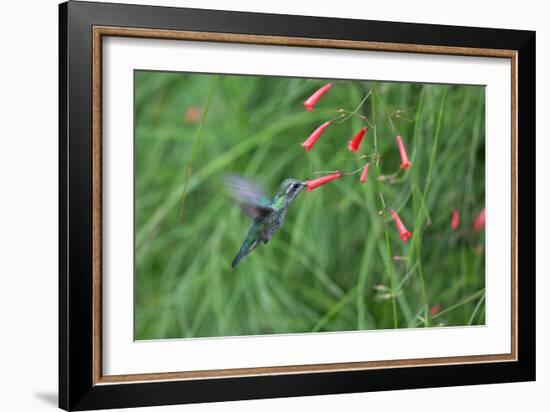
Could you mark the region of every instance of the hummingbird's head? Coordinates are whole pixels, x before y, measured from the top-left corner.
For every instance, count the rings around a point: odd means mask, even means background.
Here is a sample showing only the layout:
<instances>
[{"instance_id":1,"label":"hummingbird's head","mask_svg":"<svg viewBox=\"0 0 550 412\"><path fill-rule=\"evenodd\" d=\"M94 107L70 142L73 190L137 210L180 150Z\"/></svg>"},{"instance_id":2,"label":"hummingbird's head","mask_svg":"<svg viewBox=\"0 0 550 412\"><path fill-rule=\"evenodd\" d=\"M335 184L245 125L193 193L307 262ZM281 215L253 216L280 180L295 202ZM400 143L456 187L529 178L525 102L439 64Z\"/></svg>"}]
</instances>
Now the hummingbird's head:
<instances>
[{"instance_id":1,"label":"hummingbird's head","mask_svg":"<svg viewBox=\"0 0 550 412\"><path fill-rule=\"evenodd\" d=\"M301 191L306 185L305 183L296 179L291 178L283 181L281 184L277 193L277 197L281 197L285 199L285 203L289 204Z\"/></svg>"}]
</instances>

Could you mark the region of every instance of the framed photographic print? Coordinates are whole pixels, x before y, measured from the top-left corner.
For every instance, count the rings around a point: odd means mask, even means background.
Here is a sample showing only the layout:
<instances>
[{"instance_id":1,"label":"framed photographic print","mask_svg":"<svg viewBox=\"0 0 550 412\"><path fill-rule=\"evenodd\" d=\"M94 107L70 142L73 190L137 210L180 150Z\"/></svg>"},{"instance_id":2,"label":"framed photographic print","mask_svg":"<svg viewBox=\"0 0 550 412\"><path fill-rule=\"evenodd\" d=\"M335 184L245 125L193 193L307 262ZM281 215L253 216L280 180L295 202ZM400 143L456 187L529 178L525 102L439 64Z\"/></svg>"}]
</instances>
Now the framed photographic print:
<instances>
[{"instance_id":1,"label":"framed photographic print","mask_svg":"<svg viewBox=\"0 0 550 412\"><path fill-rule=\"evenodd\" d=\"M535 266L534 262L535 32L70 1L60 6L60 408L79 410L535 380Z\"/></svg>"}]
</instances>

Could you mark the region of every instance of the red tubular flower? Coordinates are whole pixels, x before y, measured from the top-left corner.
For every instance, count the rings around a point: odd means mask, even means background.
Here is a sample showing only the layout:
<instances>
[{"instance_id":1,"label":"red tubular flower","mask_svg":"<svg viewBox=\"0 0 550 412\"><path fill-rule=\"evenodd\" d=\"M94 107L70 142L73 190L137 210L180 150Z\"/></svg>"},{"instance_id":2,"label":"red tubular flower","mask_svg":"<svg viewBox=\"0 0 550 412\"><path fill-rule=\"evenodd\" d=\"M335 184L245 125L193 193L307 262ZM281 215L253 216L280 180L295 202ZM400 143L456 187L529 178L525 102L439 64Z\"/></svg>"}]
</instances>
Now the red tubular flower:
<instances>
[{"instance_id":1,"label":"red tubular flower","mask_svg":"<svg viewBox=\"0 0 550 412\"><path fill-rule=\"evenodd\" d=\"M304 183L307 185L307 192L309 192L318 187L328 182L339 178L343 175L338 171L336 172L322 177L317 179L312 180L308 180Z\"/></svg>"},{"instance_id":2,"label":"red tubular flower","mask_svg":"<svg viewBox=\"0 0 550 412\"><path fill-rule=\"evenodd\" d=\"M452 212L451 223L451 227L454 231L455 230L459 227L460 221L460 216L458 211L455 207Z\"/></svg>"},{"instance_id":3,"label":"red tubular flower","mask_svg":"<svg viewBox=\"0 0 550 412\"><path fill-rule=\"evenodd\" d=\"M392 217L393 218L399 232L400 238L402 241L407 242L410 237L412 236L411 232L408 231L395 211L392 209L390 213Z\"/></svg>"},{"instance_id":4,"label":"red tubular flower","mask_svg":"<svg viewBox=\"0 0 550 412\"><path fill-rule=\"evenodd\" d=\"M476 232L480 232L484 229L485 223L485 208L483 208L481 212L479 214L475 219L473 224L473 228Z\"/></svg>"},{"instance_id":5,"label":"red tubular flower","mask_svg":"<svg viewBox=\"0 0 550 412\"><path fill-rule=\"evenodd\" d=\"M308 138L302 144L305 148L308 153L325 130L331 123L330 121L327 121L312 132Z\"/></svg>"},{"instance_id":6,"label":"red tubular flower","mask_svg":"<svg viewBox=\"0 0 550 412\"><path fill-rule=\"evenodd\" d=\"M400 168L407 170L412 164L409 160L407 154L403 141L401 137L402 136L397 135L396 138L401 158L401 163Z\"/></svg>"},{"instance_id":7,"label":"red tubular flower","mask_svg":"<svg viewBox=\"0 0 550 412\"><path fill-rule=\"evenodd\" d=\"M363 127L356 135L353 139L348 142L348 149L353 152L356 153L358 152L360 144L363 138L365 133L368 129L367 127Z\"/></svg>"},{"instance_id":8,"label":"red tubular flower","mask_svg":"<svg viewBox=\"0 0 550 412\"><path fill-rule=\"evenodd\" d=\"M332 85L331 83L327 83L327 84L319 89L314 93L306 100L303 103L307 111L312 112L315 105L325 92L329 90Z\"/></svg>"},{"instance_id":9,"label":"red tubular flower","mask_svg":"<svg viewBox=\"0 0 550 412\"><path fill-rule=\"evenodd\" d=\"M360 178L360 182L363 183L366 181L367 176L369 168L369 163L367 162L364 168Z\"/></svg>"}]
</instances>

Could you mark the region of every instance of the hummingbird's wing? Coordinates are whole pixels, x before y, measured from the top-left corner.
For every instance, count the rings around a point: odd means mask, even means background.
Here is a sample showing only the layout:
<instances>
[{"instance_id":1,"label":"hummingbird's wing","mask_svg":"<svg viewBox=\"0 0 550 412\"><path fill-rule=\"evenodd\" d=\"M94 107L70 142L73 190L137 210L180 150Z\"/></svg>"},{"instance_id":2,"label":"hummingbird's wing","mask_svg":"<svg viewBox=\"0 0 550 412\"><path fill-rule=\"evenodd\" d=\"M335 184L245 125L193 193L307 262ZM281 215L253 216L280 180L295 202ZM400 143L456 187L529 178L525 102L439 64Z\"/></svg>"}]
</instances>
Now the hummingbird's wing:
<instances>
[{"instance_id":1,"label":"hummingbird's wing","mask_svg":"<svg viewBox=\"0 0 550 412\"><path fill-rule=\"evenodd\" d=\"M242 210L248 215L254 219L265 216L274 210L269 204L269 200L261 188L248 180L237 175L225 175L224 182L227 190L230 196L234 198L241 206Z\"/></svg>"}]
</instances>

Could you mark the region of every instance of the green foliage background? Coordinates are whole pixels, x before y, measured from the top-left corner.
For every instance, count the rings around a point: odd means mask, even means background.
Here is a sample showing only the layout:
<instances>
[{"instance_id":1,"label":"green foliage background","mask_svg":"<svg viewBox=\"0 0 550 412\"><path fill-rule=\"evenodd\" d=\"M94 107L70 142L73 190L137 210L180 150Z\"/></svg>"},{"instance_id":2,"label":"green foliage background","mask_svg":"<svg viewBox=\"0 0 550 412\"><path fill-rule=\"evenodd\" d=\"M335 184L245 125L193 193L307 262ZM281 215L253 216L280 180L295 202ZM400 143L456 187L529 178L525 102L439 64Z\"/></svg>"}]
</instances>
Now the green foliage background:
<instances>
[{"instance_id":1,"label":"green foliage background","mask_svg":"<svg viewBox=\"0 0 550 412\"><path fill-rule=\"evenodd\" d=\"M359 81L336 81L311 114L305 110L301 102L327 81L249 76L227 76L135 71L135 339L194 337L480 324L485 322L484 293L484 234L472 231L472 221L485 205L484 88L480 86L429 85ZM319 124L338 115L337 109L354 110L370 90L371 94L358 112L367 116L372 125L362 143L360 153L380 153L378 168L373 161L366 184L359 184L359 174L329 183L311 192L300 194L292 205L282 228L267 245L261 245L232 271L230 264L245 236L250 220L226 197L220 177L231 171L258 181L271 196L284 178L313 179L316 171L352 171L364 165L366 159L357 159L346 147L348 141L365 123L357 116L329 127L308 155L300 145ZM393 222L381 204L380 191L388 207L395 209L414 236L407 244L400 241ZM405 173L399 171L400 160L394 136L401 133L414 166ZM192 157L192 167L183 208L183 223L177 223L187 167ZM449 226L452 208L460 210L462 226L454 232ZM204 116L203 124L192 116L198 107ZM212 100L206 113L205 107L210 94ZM393 133L388 114L391 118L397 132Z\"/></svg>"}]
</instances>

